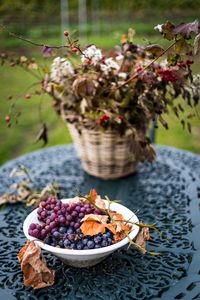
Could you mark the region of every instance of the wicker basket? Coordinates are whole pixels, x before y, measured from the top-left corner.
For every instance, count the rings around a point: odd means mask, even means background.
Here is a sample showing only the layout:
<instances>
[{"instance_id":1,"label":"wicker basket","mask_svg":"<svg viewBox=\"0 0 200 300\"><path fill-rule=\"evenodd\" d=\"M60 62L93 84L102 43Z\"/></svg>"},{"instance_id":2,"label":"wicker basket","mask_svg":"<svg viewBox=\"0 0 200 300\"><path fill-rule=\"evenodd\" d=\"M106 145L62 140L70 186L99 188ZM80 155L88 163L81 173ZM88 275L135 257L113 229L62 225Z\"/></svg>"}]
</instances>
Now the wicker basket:
<instances>
[{"instance_id":1,"label":"wicker basket","mask_svg":"<svg viewBox=\"0 0 200 300\"><path fill-rule=\"evenodd\" d=\"M128 130L125 135L121 136L116 132L104 132L83 128L81 129L81 133L79 133L74 124L67 124L74 142L75 147L79 157L80 157L84 170L88 173L94 176L104 179L116 179L130 174L134 172L140 160L139 161L140 154L137 148L137 143L135 142L134 135L131 131Z\"/></svg>"}]
</instances>

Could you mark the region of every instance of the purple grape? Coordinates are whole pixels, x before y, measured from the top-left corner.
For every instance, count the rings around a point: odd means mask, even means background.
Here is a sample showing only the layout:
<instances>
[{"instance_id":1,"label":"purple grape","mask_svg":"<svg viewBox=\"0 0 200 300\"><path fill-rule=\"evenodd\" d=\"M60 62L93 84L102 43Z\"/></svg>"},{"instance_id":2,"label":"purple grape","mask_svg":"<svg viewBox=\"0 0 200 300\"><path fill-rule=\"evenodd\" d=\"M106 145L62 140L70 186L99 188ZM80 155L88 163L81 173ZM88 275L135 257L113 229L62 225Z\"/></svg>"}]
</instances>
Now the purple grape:
<instances>
[{"instance_id":1,"label":"purple grape","mask_svg":"<svg viewBox=\"0 0 200 300\"><path fill-rule=\"evenodd\" d=\"M74 228L77 229L81 226L80 225L79 223L74 223ZM70 224L71 224L71 223L70 222Z\"/></svg>"},{"instance_id":2,"label":"purple grape","mask_svg":"<svg viewBox=\"0 0 200 300\"><path fill-rule=\"evenodd\" d=\"M37 215L38 213L40 215L43 210L42 206L41 208L40 206L37 211Z\"/></svg>"},{"instance_id":3,"label":"purple grape","mask_svg":"<svg viewBox=\"0 0 200 300\"><path fill-rule=\"evenodd\" d=\"M56 214L54 213L52 213L50 217L50 221L54 221L56 218Z\"/></svg>"},{"instance_id":4,"label":"purple grape","mask_svg":"<svg viewBox=\"0 0 200 300\"><path fill-rule=\"evenodd\" d=\"M80 212L78 216L79 216L80 220L81 219L86 215L82 212Z\"/></svg>"},{"instance_id":5,"label":"purple grape","mask_svg":"<svg viewBox=\"0 0 200 300\"><path fill-rule=\"evenodd\" d=\"M36 229L36 224L35 223L31 223L29 227L29 229L33 230Z\"/></svg>"},{"instance_id":6,"label":"purple grape","mask_svg":"<svg viewBox=\"0 0 200 300\"><path fill-rule=\"evenodd\" d=\"M78 205L77 205L75 209L75 211L80 212L81 207Z\"/></svg>"},{"instance_id":7,"label":"purple grape","mask_svg":"<svg viewBox=\"0 0 200 300\"><path fill-rule=\"evenodd\" d=\"M71 222L72 220L72 216L70 215L69 214L66 218L67 221Z\"/></svg>"},{"instance_id":8,"label":"purple grape","mask_svg":"<svg viewBox=\"0 0 200 300\"><path fill-rule=\"evenodd\" d=\"M74 227L75 223L73 220L71 223L70 221L70 227Z\"/></svg>"},{"instance_id":9,"label":"purple grape","mask_svg":"<svg viewBox=\"0 0 200 300\"><path fill-rule=\"evenodd\" d=\"M71 215L72 217L76 218L78 216L78 212L77 211L73 211Z\"/></svg>"}]
</instances>

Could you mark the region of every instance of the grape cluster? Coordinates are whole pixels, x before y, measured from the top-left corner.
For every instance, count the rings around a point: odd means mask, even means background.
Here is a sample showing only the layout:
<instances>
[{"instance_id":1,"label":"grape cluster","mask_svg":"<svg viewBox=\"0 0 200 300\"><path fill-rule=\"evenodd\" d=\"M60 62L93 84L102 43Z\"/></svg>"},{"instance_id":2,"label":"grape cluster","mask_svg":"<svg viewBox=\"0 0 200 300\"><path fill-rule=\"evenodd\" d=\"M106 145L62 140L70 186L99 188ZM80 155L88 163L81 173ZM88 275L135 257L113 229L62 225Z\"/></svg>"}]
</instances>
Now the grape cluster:
<instances>
[{"instance_id":1,"label":"grape cluster","mask_svg":"<svg viewBox=\"0 0 200 300\"><path fill-rule=\"evenodd\" d=\"M90 214L102 214L99 210L94 208L91 204L82 202L72 203L70 204L62 202L52 197L45 200L47 201L42 201L40 206L37 211L38 219L42 224L36 224L34 223L30 224L28 231L29 235L42 240L46 243L52 246L57 247L64 248L81 250L86 249L95 249L108 246L112 244L113 240L113 234L108 230L103 234L98 234L94 236L84 236L80 228L81 222L85 215Z\"/></svg>"}]
</instances>

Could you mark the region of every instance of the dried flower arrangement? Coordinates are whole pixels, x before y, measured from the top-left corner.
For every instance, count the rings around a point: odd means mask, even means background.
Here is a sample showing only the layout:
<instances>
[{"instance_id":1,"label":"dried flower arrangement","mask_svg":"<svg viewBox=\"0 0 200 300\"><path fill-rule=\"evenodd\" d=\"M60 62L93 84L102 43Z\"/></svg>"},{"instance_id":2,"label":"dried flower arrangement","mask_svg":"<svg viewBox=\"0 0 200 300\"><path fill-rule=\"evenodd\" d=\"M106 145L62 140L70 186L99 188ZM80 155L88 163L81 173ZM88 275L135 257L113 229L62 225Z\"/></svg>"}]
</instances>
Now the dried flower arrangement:
<instances>
[{"instance_id":1,"label":"dried flower arrangement","mask_svg":"<svg viewBox=\"0 0 200 300\"><path fill-rule=\"evenodd\" d=\"M164 113L174 112L180 119L182 126L191 131L190 119L194 114L195 109L184 119L180 117L183 112L183 108L178 99L182 98L182 102L186 103L192 108L196 108L199 100L200 90L200 83L199 76L193 76L191 66L194 61L194 56L198 55L200 48L199 22L183 23L176 26L168 21L166 23L155 27L171 43L166 49L156 44L150 44L145 47L134 44L134 31L129 28L128 35L123 37L121 46L116 48L111 56L106 56L94 45L90 45L82 50L78 40L72 38L67 31L63 32L66 37L66 45L60 46L54 46L39 44L9 32L12 35L36 46L43 47L44 56L50 56L53 50L66 49L66 54L62 57L56 57L53 61L51 68L42 68L34 61L23 56L10 62L11 66L18 65L33 73L40 80L41 88L39 94L47 93L51 95L55 109L60 113L67 122L74 124L79 133L84 128L90 130L115 133L119 136L124 136L128 129L132 132L139 157L139 161L147 160L151 162L155 159L155 152L147 135L149 126L152 121L157 120L168 130L168 125L163 117ZM37 139L42 139L47 143L47 128L44 123ZM5 119L9 126L13 119L8 115ZM2 63L9 58L5 55L1 55ZM77 58L74 66L74 56ZM30 97L29 93L24 97Z\"/></svg>"}]
</instances>

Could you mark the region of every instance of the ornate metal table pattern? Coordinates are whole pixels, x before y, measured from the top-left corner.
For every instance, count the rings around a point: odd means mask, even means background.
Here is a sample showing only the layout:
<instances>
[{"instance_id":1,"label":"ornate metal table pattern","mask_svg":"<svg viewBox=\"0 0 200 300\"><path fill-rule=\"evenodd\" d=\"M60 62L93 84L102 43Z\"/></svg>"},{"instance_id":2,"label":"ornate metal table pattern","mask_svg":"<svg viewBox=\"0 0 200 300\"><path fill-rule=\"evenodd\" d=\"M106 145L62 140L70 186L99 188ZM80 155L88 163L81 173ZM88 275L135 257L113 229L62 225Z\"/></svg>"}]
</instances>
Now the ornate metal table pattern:
<instances>
[{"instance_id":1,"label":"ornate metal table pattern","mask_svg":"<svg viewBox=\"0 0 200 300\"><path fill-rule=\"evenodd\" d=\"M77 189L83 193L87 193L91 187L95 187L101 195L109 195L111 199L123 199L123 204L135 211L139 210L139 216L146 222L152 222L156 220L162 231L166 233L167 239L161 240L155 233L148 245L149 249L160 253L160 256L142 255L133 249L123 249L111 255L100 264L90 268L78 269L63 265L57 258L45 253L49 266L56 270L56 277L55 284L51 287L35 291L31 288L24 288L22 274L16 256L25 241L22 229L22 222L30 210L21 205L12 205L4 207L0 212L0 299L88 299L167 299L200 299L200 200L200 156L195 155L188 152L166 147L157 147L157 162L152 165L145 163L140 165L136 173L123 179L112 181L103 181L88 175L83 170L72 145L49 148L26 155L9 162L0 168L0 193L7 191L13 180L9 176L10 171L19 164L24 164L31 169L33 175L41 187L54 180L60 184L62 197L71 197L76 193Z\"/></svg>"}]
</instances>

